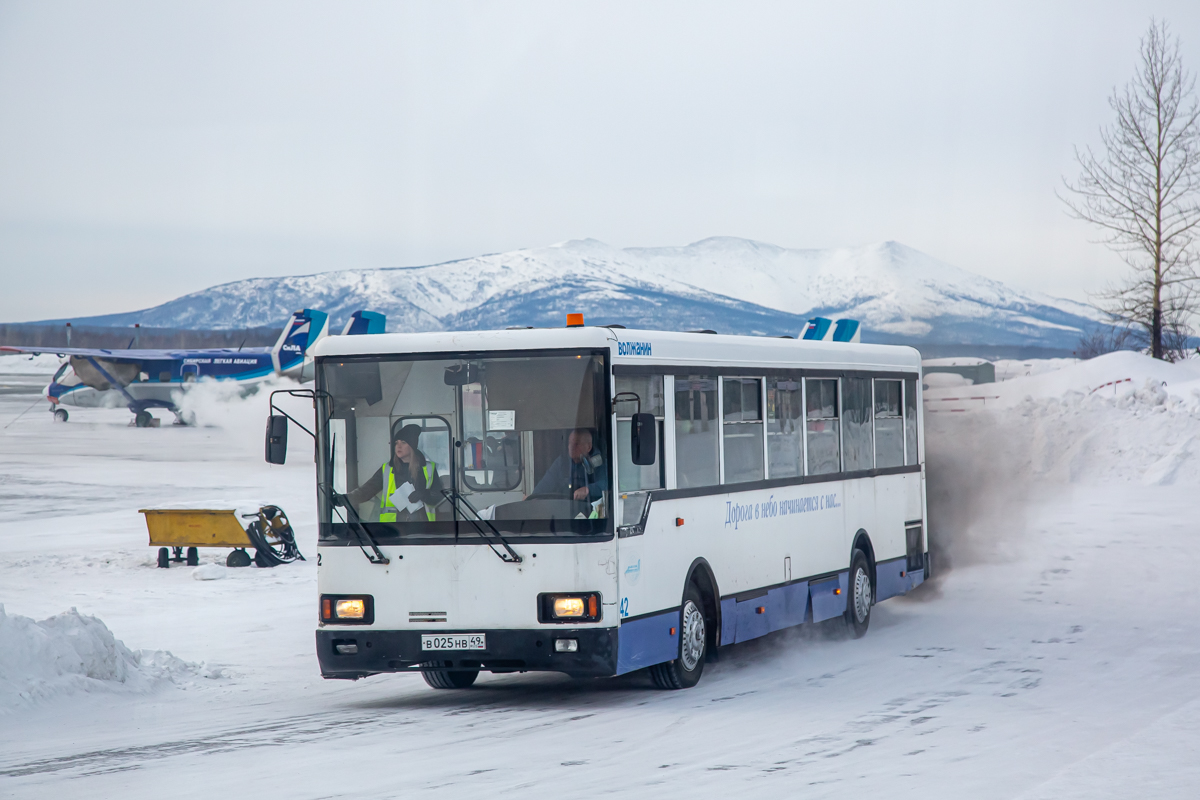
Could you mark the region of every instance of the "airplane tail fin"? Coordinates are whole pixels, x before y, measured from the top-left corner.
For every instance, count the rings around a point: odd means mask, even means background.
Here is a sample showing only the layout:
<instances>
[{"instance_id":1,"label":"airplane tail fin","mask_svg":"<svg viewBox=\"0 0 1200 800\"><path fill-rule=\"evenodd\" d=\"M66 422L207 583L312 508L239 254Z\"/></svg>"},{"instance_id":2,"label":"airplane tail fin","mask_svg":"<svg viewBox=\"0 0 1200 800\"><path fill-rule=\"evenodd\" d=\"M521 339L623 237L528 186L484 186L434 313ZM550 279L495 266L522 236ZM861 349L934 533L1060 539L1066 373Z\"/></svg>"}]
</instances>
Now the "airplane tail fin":
<instances>
[{"instance_id":1,"label":"airplane tail fin","mask_svg":"<svg viewBox=\"0 0 1200 800\"><path fill-rule=\"evenodd\" d=\"M384 333L386 328L386 318L384 314L365 310L354 311L342 331L342 335L356 335Z\"/></svg>"},{"instance_id":2,"label":"airplane tail fin","mask_svg":"<svg viewBox=\"0 0 1200 800\"><path fill-rule=\"evenodd\" d=\"M803 334L802 338L806 340L825 340L830 332L832 325L831 320L821 317L816 317L808 321L808 324Z\"/></svg>"},{"instance_id":3,"label":"airplane tail fin","mask_svg":"<svg viewBox=\"0 0 1200 800\"><path fill-rule=\"evenodd\" d=\"M328 316L323 312L310 309L304 309L293 313L271 352L274 369L277 374L286 374L296 377L300 375L306 359L307 352L322 338L328 335Z\"/></svg>"},{"instance_id":4,"label":"airplane tail fin","mask_svg":"<svg viewBox=\"0 0 1200 800\"><path fill-rule=\"evenodd\" d=\"M832 340L836 342L848 342L855 343L861 341L861 333L859 321L850 319L839 319L836 323L833 335Z\"/></svg>"},{"instance_id":5,"label":"airplane tail fin","mask_svg":"<svg viewBox=\"0 0 1200 800\"><path fill-rule=\"evenodd\" d=\"M858 320L848 319L838 319L836 323L827 318L817 317L809 320L801 338L807 340L857 343L861 341L861 328Z\"/></svg>"}]
</instances>

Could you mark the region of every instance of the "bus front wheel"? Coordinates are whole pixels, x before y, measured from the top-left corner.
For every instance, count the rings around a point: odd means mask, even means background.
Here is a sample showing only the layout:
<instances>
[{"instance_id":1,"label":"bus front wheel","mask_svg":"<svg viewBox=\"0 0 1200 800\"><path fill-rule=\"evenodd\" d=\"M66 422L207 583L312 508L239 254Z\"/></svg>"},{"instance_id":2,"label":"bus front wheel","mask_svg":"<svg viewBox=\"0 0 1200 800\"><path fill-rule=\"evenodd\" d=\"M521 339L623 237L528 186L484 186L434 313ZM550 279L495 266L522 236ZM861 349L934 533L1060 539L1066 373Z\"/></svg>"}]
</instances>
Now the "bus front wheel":
<instances>
[{"instance_id":1,"label":"bus front wheel","mask_svg":"<svg viewBox=\"0 0 1200 800\"><path fill-rule=\"evenodd\" d=\"M859 638L866 634L869 625L873 594L869 565L866 557L862 550L856 549L851 560L849 583L849 595L844 616L847 631L852 638Z\"/></svg>"},{"instance_id":2,"label":"bus front wheel","mask_svg":"<svg viewBox=\"0 0 1200 800\"><path fill-rule=\"evenodd\" d=\"M690 688L698 683L702 674L706 655L707 635L703 606L699 591L694 585L689 585L685 593L681 610L679 635L680 641L678 657L671 661L650 667L650 673L656 685L662 689L677 689Z\"/></svg>"},{"instance_id":3,"label":"bus front wheel","mask_svg":"<svg viewBox=\"0 0 1200 800\"><path fill-rule=\"evenodd\" d=\"M422 670L422 674L427 684L436 689L462 689L470 687L476 680L479 670L452 670L427 668Z\"/></svg>"}]
</instances>

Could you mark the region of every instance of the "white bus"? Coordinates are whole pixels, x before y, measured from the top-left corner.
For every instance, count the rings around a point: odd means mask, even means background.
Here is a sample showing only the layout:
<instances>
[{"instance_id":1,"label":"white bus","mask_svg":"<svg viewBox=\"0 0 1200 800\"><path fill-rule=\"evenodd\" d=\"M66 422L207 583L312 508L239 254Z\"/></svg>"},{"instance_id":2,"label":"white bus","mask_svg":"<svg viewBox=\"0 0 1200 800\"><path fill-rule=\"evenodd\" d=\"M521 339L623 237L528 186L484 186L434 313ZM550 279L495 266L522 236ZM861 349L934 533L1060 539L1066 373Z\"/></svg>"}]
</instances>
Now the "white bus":
<instances>
[{"instance_id":1,"label":"white bus","mask_svg":"<svg viewBox=\"0 0 1200 800\"><path fill-rule=\"evenodd\" d=\"M556 671L575 676L611 676L647 668L659 687L693 686L718 648L793 626L841 617L852 637L866 633L873 603L911 590L928 576L919 353L912 348L773 338L578 326L569 328L329 337L315 349L319 528L317 653L323 677L353 679L388 672L420 671L435 688L466 688L480 672ZM274 413L268 424L267 459L279 464L286 447L286 419Z\"/></svg>"}]
</instances>

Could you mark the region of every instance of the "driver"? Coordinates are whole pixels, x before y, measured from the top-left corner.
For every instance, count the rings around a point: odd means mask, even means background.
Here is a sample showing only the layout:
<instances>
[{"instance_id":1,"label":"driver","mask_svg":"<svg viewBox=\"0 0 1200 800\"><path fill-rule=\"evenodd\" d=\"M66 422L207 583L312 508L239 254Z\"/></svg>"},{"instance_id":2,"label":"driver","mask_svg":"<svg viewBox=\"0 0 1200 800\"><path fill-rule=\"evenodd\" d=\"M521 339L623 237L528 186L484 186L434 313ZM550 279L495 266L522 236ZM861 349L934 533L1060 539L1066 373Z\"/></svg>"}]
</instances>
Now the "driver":
<instances>
[{"instance_id":1,"label":"driver","mask_svg":"<svg viewBox=\"0 0 1200 800\"><path fill-rule=\"evenodd\" d=\"M585 428L576 428L569 434L566 454L557 458L534 488L534 495L542 494L564 496L578 502L590 504L600 499L607 488L607 474L603 467L603 458L594 445L592 430Z\"/></svg>"},{"instance_id":2,"label":"driver","mask_svg":"<svg viewBox=\"0 0 1200 800\"><path fill-rule=\"evenodd\" d=\"M410 424L398 429L393 427L392 458L386 462L359 488L347 494L347 499L355 506L378 495L380 499L378 522L392 522L412 520L435 520L437 506L443 499L441 482L436 463L428 459L417 446L421 430L420 425ZM405 487L411 491L397 491Z\"/></svg>"}]
</instances>

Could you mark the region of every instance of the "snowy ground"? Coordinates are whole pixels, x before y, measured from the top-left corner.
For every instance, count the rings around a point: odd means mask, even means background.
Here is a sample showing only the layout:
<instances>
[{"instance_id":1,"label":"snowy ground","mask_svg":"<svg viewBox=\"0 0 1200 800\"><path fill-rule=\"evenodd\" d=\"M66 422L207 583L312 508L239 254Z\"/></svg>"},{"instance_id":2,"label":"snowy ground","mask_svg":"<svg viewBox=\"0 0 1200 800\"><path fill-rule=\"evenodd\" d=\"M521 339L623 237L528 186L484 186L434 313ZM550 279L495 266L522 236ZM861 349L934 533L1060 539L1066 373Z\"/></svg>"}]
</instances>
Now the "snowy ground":
<instances>
[{"instance_id":1,"label":"snowy ground","mask_svg":"<svg viewBox=\"0 0 1200 800\"><path fill-rule=\"evenodd\" d=\"M864 640L841 641L820 630L784 633L723 651L694 690L660 693L643 675L579 682L552 675L483 676L473 691L437 693L415 675L381 676L356 683L321 681L313 652L315 567L312 561L271 570L228 570L224 580L195 580L191 568L156 569L138 507L167 504L248 508L269 500L292 513L304 553L315 554L312 467L298 438L287 467L269 467L260 460L264 399L199 398L197 428L132 429L127 411L73 409L71 423L55 425L40 404L10 425L46 379L7 371L0 406L0 642L60 643L53 631L68 632L88 657L26 664L0 651L0 797L388 797L424 793L516 796L543 789L568 798L605 794L845 797L848 793L973 798L1193 797L1200 777L1200 607L1192 582L1200 569L1195 492L1200 473L1190 444L1200 431L1200 415L1190 403L1139 386L1109 399L1047 389L994 411L929 415L931 513L950 570L912 596L879 604ZM201 551L205 562L223 560L224 551ZM34 624L73 608L80 614ZM105 637L92 614L125 646Z\"/></svg>"}]
</instances>

